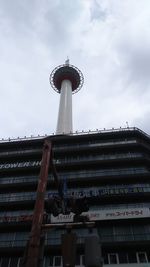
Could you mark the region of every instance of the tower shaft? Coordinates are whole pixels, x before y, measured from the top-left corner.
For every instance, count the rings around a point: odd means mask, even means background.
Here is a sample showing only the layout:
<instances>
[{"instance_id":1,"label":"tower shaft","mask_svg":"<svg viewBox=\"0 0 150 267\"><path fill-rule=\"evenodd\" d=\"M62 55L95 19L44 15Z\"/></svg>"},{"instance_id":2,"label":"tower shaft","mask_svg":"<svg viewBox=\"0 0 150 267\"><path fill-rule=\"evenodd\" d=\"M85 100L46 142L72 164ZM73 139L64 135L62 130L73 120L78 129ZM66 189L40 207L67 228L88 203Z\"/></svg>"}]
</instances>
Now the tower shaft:
<instances>
[{"instance_id":1,"label":"tower shaft","mask_svg":"<svg viewBox=\"0 0 150 267\"><path fill-rule=\"evenodd\" d=\"M83 74L82 73L78 68L74 66L69 64L69 60L67 60L64 64L57 67L51 72L50 77L50 83L52 87L56 92L60 93L60 100L57 125L56 132L56 134L68 134L73 132L72 121L72 95L80 90L83 84L84 80Z\"/></svg>"},{"instance_id":2,"label":"tower shaft","mask_svg":"<svg viewBox=\"0 0 150 267\"><path fill-rule=\"evenodd\" d=\"M65 80L62 81L61 86L60 100L58 118L57 125L56 134L67 134L71 132L72 132L72 84L70 80L65 79Z\"/></svg>"}]
</instances>

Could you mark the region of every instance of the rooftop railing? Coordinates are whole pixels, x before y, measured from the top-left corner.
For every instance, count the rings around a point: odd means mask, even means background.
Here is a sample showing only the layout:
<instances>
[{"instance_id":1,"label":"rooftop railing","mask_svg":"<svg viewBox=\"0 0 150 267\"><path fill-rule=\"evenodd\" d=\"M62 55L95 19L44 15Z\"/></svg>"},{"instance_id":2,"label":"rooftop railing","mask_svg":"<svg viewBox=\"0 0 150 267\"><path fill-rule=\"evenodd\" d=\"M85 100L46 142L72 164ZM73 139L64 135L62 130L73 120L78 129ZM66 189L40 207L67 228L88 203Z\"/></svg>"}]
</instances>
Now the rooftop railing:
<instances>
[{"instance_id":1,"label":"rooftop railing","mask_svg":"<svg viewBox=\"0 0 150 267\"><path fill-rule=\"evenodd\" d=\"M133 131L137 131L143 134L149 138L150 136L150 135L146 133L142 130L136 127L118 127L120 128L115 128L105 129L107 128L92 130L83 130L79 131L71 132L67 135L72 136L87 134L108 133L110 132ZM35 135L20 137L15 138L13 137L4 138L0 139L0 143L9 142L24 141L29 140L44 139L50 136L56 136L55 132L50 134L41 135L33 136Z\"/></svg>"}]
</instances>

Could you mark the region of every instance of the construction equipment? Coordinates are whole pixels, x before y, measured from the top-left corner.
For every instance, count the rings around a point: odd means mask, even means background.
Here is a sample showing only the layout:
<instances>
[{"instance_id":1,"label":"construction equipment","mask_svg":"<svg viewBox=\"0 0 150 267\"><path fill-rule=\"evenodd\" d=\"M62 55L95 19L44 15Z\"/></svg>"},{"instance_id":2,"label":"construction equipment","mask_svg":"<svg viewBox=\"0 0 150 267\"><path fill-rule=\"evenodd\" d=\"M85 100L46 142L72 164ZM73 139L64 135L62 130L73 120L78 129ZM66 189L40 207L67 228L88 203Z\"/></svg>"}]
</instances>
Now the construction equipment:
<instances>
[{"instance_id":1,"label":"construction equipment","mask_svg":"<svg viewBox=\"0 0 150 267\"><path fill-rule=\"evenodd\" d=\"M29 240L27 244L22 262L22 266L29 267L39 267L40 265L41 246L41 242L43 242L42 237L42 226L44 211L44 204L46 188L47 187L48 173L49 168L52 154L52 145L50 141L49 140L45 140L43 151L41 166L39 179L38 183L36 200L34 210L32 224L32 226Z\"/></svg>"},{"instance_id":2,"label":"construction equipment","mask_svg":"<svg viewBox=\"0 0 150 267\"><path fill-rule=\"evenodd\" d=\"M75 199L68 199L64 197L63 185L61 180L58 179L58 177L55 166L53 163L53 155L52 144L50 140L46 139L44 143L43 150L39 179L38 183L36 200L34 210L31 230L29 240L27 243L21 265L23 267L41 267L42 258L44 255L44 236L42 231L44 224L43 225L44 213L44 205L47 211L57 217L60 213L67 214L71 212L71 211L75 213L75 222L80 222L84 223L87 219L85 218L81 220L81 213L88 210L87 202L85 198L81 200ZM54 177L55 184L58 191L58 198L53 197L47 201L47 205L45 205L45 194L47 185L48 177L48 172L50 168Z\"/></svg>"}]
</instances>

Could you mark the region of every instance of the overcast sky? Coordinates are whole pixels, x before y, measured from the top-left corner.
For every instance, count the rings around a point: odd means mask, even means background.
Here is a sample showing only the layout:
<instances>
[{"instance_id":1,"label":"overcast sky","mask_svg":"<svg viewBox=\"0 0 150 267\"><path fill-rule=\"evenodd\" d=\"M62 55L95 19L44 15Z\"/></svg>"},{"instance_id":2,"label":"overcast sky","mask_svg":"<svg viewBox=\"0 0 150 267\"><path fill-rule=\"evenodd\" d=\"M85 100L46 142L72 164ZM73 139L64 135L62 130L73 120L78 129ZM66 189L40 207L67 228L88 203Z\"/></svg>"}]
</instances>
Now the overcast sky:
<instances>
[{"instance_id":1,"label":"overcast sky","mask_svg":"<svg viewBox=\"0 0 150 267\"><path fill-rule=\"evenodd\" d=\"M49 73L58 65L63 64L68 55L71 64L75 65L83 72L85 80L83 88L73 98L73 117L74 131L79 130L126 127L127 125L137 127L150 134L150 0L0 0L0 126L0 138L47 134L55 132L57 120L59 101L59 95L49 85Z\"/></svg>"}]
</instances>

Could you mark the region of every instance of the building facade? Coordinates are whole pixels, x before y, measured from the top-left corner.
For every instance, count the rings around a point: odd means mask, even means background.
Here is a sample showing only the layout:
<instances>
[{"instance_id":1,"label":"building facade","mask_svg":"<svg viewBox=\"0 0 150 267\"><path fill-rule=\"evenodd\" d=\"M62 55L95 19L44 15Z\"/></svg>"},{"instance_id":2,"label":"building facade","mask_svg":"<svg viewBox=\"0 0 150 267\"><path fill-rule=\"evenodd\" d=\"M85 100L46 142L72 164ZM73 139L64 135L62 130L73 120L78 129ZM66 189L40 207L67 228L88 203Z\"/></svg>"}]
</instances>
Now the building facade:
<instances>
[{"instance_id":1,"label":"building facade","mask_svg":"<svg viewBox=\"0 0 150 267\"><path fill-rule=\"evenodd\" d=\"M67 194L76 198L83 198L85 195L89 203L89 210L87 213L90 221L95 221L94 233L98 233L101 241L103 262L105 266L113 267L118 266L146 267L150 266L150 138L147 134L136 128L128 128L124 129L116 129L84 133L85 132L68 135L53 135L48 137L53 143L54 163L60 179L66 179L67 183ZM12 140L1 140L0 145L0 267L19 267L20 258L23 256L24 249L30 233L33 210L36 197L36 191L40 169L40 165L42 156L42 148L46 137L37 137ZM67 230L54 228L46 233L44 259L43 267L62 266L62 260L60 247L61 241L61 234ZM89 235L89 230L85 227L72 230L77 233L78 239L76 266L84 266L84 243L85 237ZM45 201L47 201L52 195L57 194L52 174L49 171L48 183ZM73 220L73 214L65 215L60 214L57 218L49 214L48 219L51 223L69 222Z\"/></svg>"}]
</instances>

